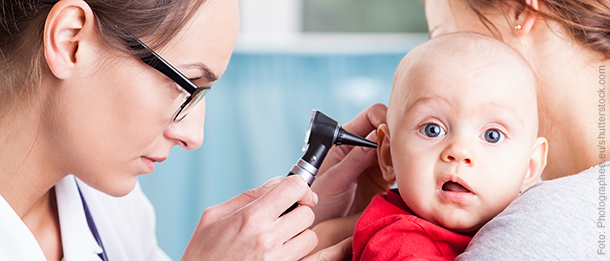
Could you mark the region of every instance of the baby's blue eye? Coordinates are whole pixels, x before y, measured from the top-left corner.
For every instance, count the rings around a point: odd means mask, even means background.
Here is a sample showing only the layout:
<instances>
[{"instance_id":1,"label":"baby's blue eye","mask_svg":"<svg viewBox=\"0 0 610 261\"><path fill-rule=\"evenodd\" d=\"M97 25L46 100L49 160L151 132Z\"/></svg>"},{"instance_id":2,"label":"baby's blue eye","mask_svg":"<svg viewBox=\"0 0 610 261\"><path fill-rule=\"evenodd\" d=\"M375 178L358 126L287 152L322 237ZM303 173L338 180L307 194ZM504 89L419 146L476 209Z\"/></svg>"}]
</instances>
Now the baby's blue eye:
<instances>
[{"instance_id":1,"label":"baby's blue eye","mask_svg":"<svg viewBox=\"0 0 610 261\"><path fill-rule=\"evenodd\" d=\"M441 136L446 134L444 130L437 124L433 123L429 123L420 128L420 132L428 137L432 137L430 138Z\"/></svg>"},{"instance_id":2,"label":"baby's blue eye","mask_svg":"<svg viewBox=\"0 0 610 261\"><path fill-rule=\"evenodd\" d=\"M498 143L504 140L505 139L504 134L502 134L499 130L495 129L489 129L485 131L485 132L482 136L483 139L490 143Z\"/></svg>"}]
</instances>

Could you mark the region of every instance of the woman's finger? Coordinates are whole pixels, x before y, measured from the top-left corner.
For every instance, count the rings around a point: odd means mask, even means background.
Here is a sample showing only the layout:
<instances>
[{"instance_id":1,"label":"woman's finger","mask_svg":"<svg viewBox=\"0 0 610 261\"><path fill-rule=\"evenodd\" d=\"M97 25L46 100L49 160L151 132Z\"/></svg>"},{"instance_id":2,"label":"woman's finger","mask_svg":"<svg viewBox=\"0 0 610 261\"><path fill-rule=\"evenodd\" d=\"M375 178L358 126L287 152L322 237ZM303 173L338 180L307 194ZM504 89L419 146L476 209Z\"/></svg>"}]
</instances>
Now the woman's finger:
<instances>
[{"instance_id":1,"label":"woman's finger","mask_svg":"<svg viewBox=\"0 0 610 261\"><path fill-rule=\"evenodd\" d=\"M315 217L313 210L307 206L299 206L290 212L284 215L275 221L274 224L275 227L278 232L277 236L278 236L277 240L280 241L285 242L289 241L293 237L312 225Z\"/></svg>"},{"instance_id":2,"label":"woman's finger","mask_svg":"<svg viewBox=\"0 0 610 261\"><path fill-rule=\"evenodd\" d=\"M376 130L379 125L386 122L386 117L387 107L382 104L378 103L370 106L360 113L352 120L344 125L343 128L355 134L362 136L369 134L371 131ZM347 154L352 150L353 146L334 146L329 152L324 162L318 171L322 176L327 169L342 161Z\"/></svg>"},{"instance_id":3,"label":"woman's finger","mask_svg":"<svg viewBox=\"0 0 610 261\"><path fill-rule=\"evenodd\" d=\"M362 136L367 135L371 131L378 128L377 127L381 124L386 122L386 118L387 108L384 104L377 103L370 106L357 115L356 117L341 127L355 134Z\"/></svg>"},{"instance_id":4,"label":"woman's finger","mask_svg":"<svg viewBox=\"0 0 610 261\"><path fill-rule=\"evenodd\" d=\"M202 227L206 227L205 226L233 213L239 209L249 204L263 195L270 189L281 181L284 177L275 177L265 182L263 186L245 191L239 195L232 198L227 201L211 207L207 208L204 212L200 221Z\"/></svg>"},{"instance_id":5,"label":"woman's finger","mask_svg":"<svg viewBox=\"0 0 610 261\"><path fill-rule=\"evenodd\" d=\"M313 250L318 243L318 239L316 235L312 230L306 229L299 234L288 241L282 246L282 250L277 252L283 256L278 256L277 260L298 260L302 258L308 254L312 250Z\"/></svg>"},{"instance_id":6,"label":"woman's finger","mask_svg":"<svg viewBox=\"0 0 610 261\"><path fill-rule=\"evenodd\" d=\"M254 213L259 213L266 216L262 217L265 219L275 220L286 210L295 203L312 207L317 203L317 196L314 196L306 181L301 176L293 175L283 179L283 180L254 202L247 207Z\"/></svg>"},{"instance_id":7,"label":"woman's finger","mask_svg":"<svg viewBox=\"0 0 610 261\"><path fill-rule=\"evenodd\" d=\"M327 171L331 173L336 182L345 183L352 181L356 181L359 175L367 168L377 161L377 157L376 150L372 148L355 147L340 161ZM377 142L377 138L376 131L372 131L366 138L371 141Z\"/></svg>"}]
</instances>

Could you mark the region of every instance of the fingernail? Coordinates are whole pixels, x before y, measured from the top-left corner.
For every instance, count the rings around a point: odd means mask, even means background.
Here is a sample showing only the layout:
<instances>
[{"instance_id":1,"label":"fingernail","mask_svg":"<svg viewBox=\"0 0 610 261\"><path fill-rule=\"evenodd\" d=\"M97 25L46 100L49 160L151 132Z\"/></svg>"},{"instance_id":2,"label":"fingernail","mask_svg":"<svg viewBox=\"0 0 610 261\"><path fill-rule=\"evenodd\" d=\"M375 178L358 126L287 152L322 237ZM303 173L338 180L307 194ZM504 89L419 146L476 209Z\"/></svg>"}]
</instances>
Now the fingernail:
<instances>
[{"instance_id":1,"label":"fingernail","mask_svg":"<svg viewBox=\"0 0 610 261\"><path fill-rule=\"evenodd\" d=\"M377 142L378 141L377 134L376 130L371 131L366 137L367 140L369 140L373 142ZM375 148L367 147L362 147L364 151L368 152L369 151Z\"/></svg>"},{"instance_id":2,"label":"fingernail","mask_svg":"<svg viewBox=\"0 0 610 261\"><path fill-rule=\"evenodd\" d=\"M272 187L280 182L283 178L283 176L278 176L273 178L272 178L265 182L262 186L263 188L267 188L267 189Z\"/></svg>"},{"instance_id":3,"label":"fingernail","mask_svg":"<svg viewBox=\"0 0 610 261\"><path fill-rule=\"evenodd\" d=\"M313 192L313 197L314 205L317 205L318 203L319 198L318 197L317 193Z\"/></svg>"}]
</instances>

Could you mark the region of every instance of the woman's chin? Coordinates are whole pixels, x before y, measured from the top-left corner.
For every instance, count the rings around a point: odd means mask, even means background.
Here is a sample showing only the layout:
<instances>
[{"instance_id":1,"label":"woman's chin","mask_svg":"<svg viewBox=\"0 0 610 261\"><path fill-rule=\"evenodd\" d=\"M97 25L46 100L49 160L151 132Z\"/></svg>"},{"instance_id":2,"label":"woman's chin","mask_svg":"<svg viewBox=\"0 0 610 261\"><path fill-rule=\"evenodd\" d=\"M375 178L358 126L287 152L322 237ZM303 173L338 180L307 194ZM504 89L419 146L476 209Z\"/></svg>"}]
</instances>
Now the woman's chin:
<instances>
[{"instance_id":1,"label":"woman's chin","mask_svg":"<svg viewBox=\"0 0 610 261\"><path fill-rule=\"evenodd\" d=\"M125 177L125 174L122 178L108 179L104 179L103 182L91 184L83 180L86 183L97 190L114 197L122 197L130 193L134 189L137 182L137 176L131 177Z\"/></svg>"}]
</instances>

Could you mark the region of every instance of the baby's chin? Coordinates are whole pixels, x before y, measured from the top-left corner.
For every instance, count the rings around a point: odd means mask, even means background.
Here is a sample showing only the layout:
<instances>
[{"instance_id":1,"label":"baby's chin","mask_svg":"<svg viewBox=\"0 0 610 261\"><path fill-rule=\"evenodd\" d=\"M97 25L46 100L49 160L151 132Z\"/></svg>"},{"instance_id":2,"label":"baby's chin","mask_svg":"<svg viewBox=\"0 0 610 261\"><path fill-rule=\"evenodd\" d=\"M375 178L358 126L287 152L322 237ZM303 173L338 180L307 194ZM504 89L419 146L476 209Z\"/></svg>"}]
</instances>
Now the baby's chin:
<instances>
[{"instance_id":1,"label":"baby's chin","mask_svg":"<svg viewBox=\"0 0 610 261\"><path fill-rule=\"evenodd\" d=\"M481 225L454 228L446 227L448 229L454 232L465 235L473 237L483 225L484 224L479 224Z\"/></svg>"},{"instance_id":2,"label":"baby's chin","mask_svg":"<svg viewBox=\"0 0 610 261\"><path fill-rule=\"evenodd\" d=\"M454 215L446 215L441 219L437 219L435 223L447 229L463 235L473 236L485 223L485 222L478 219L480 218L474 217L470 213L463 212L461 213L457 213Z\"/></svg>"}]
</instances>

